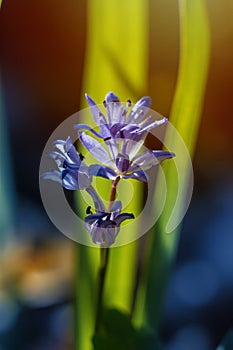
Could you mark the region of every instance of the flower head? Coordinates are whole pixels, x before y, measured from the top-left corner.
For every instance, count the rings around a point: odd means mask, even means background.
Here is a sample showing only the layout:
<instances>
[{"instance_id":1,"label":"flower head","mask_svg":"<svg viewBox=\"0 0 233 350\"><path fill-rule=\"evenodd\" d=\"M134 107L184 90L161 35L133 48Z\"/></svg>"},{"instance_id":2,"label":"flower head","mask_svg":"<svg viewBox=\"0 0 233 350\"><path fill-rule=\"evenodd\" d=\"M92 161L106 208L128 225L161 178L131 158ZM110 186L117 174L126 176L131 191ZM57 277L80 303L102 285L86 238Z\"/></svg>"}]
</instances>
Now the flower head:
<instances>
[{"instance_id":1,"label":"flower head","mask_svg":"<svg viewBox=\"0 0 233 350\"><path fill-rule=\"evenodd\" d=\"M65 140L59 140L55 141L53 145L57 148L58 151L51 152L49 155L54 159L57 165L58 170L54 170L54 171L43 174L43 178L48 179L59 182L65 188L69 190L85 189L90 186L92 180L91 176L88 172L88 167L84 164L82 155L78 153L73 145L70 136Z\"/></svg>"},{"instance_id":2,"label":"flower head","mask_svg":"<svg viewBox=\"0 0 233 350\"><path fill-rule=\"evenodd\" d=\"M114 243L117 236L120 230L120 226L122 222L128 219L133 219L135 215L128 213L121 213L122 205L120 201L115 201L109 211L105 211L103 203L96 193L92 187L87 190L92 197L95 204L95 209L96 213L94 215L90 210L89 206L87 213L91 215L89 215L84 219L86 229L90 233L92 241L102 247L109 247Z\"/></svg>"},{"instance_id":3,"label":"flower head","mask_svg":"<svg viewBox=\"0 0 233 350\"><path fill-rule=\"evenodd\" d=\"M131 102L127 102L126 106L120 102L118 98L114 93L110 92L106 96L104 103L107 113L107 119L93 100L86 94L86 98L91 110L93 117L99 128L99 132L84 124L75 125L81 142L84 146L100 164L91 165L89 169L89 174L91 175L104 177L110 179L114 179L118 176L125 178L129 178L136 179L143 182L147 182L148 178L145 171L154 165L160 164L163 160L174 157L174 153L157 150L140 153L139 152L149 131L154 128L167 122L167 118L155 121L153 120L152 116L146 116L150 106L150 97L143 97L137 102L129 113L128 112ZM95 138L86 133L89 131L95 136Z\"/></svg>"},{"instance_id":4,"label":"flower head","mask_svg":"<svg viewBox=\"0 0 233 350\"><path fill-rule=\"evenodd\" d=\"M103 103L106 109L107 119L91 97L86 94L86 98L91 110L95 122L99 128L99 132L98 132L86 124L78 124L74 127L79 131L89 131L98 138L102 139L108 147L114 160L119 152L119 141L124 144L125 151L131 156L135 155L142 145L148 132L152 129L167 122L167 118L163 118L155 121L152 116L147 116L151 102L150 97L146 96L140 99L132 108L129 113L129 107L131 107L131 100L127 101L126 105L120 102L119 98L112 92L108 92ZM125 140L128 142L123 142Z\"/></svg>"}]
</instances>

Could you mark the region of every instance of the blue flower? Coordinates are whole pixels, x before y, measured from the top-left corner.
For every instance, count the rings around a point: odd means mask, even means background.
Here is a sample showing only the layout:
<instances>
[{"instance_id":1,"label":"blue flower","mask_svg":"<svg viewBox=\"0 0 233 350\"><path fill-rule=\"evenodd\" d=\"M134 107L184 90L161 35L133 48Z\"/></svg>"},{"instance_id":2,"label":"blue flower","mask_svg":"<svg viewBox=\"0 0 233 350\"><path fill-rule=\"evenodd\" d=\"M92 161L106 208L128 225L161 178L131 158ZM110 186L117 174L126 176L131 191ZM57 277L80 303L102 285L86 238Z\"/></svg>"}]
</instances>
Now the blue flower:
<instances>
[{"instance_id":1,"label":"blue flower","mask_svg":"<svg viewBox=\"0 0 233 350\"><path fill-rule=\"evenodd\" d=\"M44 173L43 176L44 179L48 179L59 182L65 188L69 190L85 189L91 185L92 178L88 171L88 167L84 164L82 155L78 153L73 145L70 136L65 140L59 140L55 141L53 145L57 148L58 151L51 152L50 155L55 161L57 165L58 169L51 172Z\"/></svg>"},{"instance_id":2,"label":"blue flower","mask_svg":"<svg viewBox=\"0 0 233 350\"><path fill-rule=\"evenodd\" d=\"M168 118L164 118L154 121L152 116L147 116L151 102L150 97L146 96L142 98L135 104L129 113L129 108L132 103L128 100L126 104L121 103L118 97L113 92L109 92L106 96L104 103L105 108L106 106L107 119L92 99L86 94L86 98L89 105L95 122L99 128L99 132L98 132L86 124L78 124L74 126L78 131L90 131L95 136L103 140L108 147L112 158L115 160L119 152L119 143L122 144L125 154L127 154L131 157L135 155L142 145L148 132L152 129L167 122Z\"/></svg>"},{"instance_id":3,"label":"blue flower","mask_svg":"<svg viewBox=\"0 0 233 350\"><path fill-rule=\"evenodd\" d=\"M122 205L120 201L115 201L111 207L110 211L105 211L103 203L95 191L92 187L86 189L92 197L95 204L95 209L96 213L94 215L90 210L90 206L87 211L90 215L87 216L84 221L87 230L90 234L91 238L94 243L103 247L109 247L114 243L117 236L120 230L120 226L122 222L128 219L134 219L134 215L129 213L121 213Z\"/></svg>"},{"instance_id":4,"label":"blue flower","mask_svg":"<svg viewBox=\"0 0 233 350\"><path fill-rule=\"evenodd\" d=\"M94 164L89 167L89 174L92 176L98 176L113 180L118 176L125 179L130 178L144 182L148 182L148 177L145 171L167 159L174 157L174 153L159 150L147 151L143 153L139 153L146 136L151 129L168 122L167 118L155 121L153 120L152 116L146 116L151 102L149 97L144 97L139 100L128 114L128 110L130 106L131 102L127 102L126 106L120 102L118 98L114 93L110 92L106 96L104 103L107 113L107 119L93 100L86 94L87 101L90 107L94 120L99 127L99 133L88 125L82 124L75 125L81 142L84 146L100 164ZM90 136L87 132L91 132L95 137Z\"/></svg>"}]
</instances>

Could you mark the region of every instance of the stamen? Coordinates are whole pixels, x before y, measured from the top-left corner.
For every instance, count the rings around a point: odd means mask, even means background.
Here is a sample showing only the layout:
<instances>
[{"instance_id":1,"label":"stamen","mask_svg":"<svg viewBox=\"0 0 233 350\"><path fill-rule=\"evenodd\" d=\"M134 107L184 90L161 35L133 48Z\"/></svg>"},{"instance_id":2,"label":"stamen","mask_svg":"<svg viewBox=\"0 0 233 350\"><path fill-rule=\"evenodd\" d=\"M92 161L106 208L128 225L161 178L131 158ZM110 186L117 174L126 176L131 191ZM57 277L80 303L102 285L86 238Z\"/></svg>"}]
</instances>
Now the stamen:
<instances>
[{"instance_id":1,"label":"stamen","mask_svg":"<svg viewBox=\"0 0 233 350\"><path fill-rule=\"evenodd\" d=\"M79 156L81 160L82 162L85 158L82 153L79 153Z\"/></svg>"},{"instance_id":2,"label":"stamen","mask_svg":"<svg viewBox=\"0 0 233 350\"><path fill-rule=\"evenodd\" d=\"M112 140L111 139L110 135L109 137L104 138L104 141Z\"/></svg>"},{"instance_id":3,"label":"stamen","mask_svg":"<svg viewBox=\"0 0 233 350\"><path fill-rule=\"evenodd\" d=\"M129 98L127 101L128 106L130 107L132 104L131 100Z\"/></svg>"},{"instance_id":4,"label":"stamen","mask_svg":"<svg viewBox=\"0 0 233 350\"><path fill-rule=\"evenodd\" d=\"M88 206L86 210L86 214L93 214L91 210L91 206Z\"/></svg>"},{"instance_id":5,"label":"stamen","mask_svg":"<svg viewBox=\"0 0 233 350\"><path fill-rule=\"evenodd\" d=\"M104 107L106 108L107 104L105 99L103 102Z\"/></svg>"}]
</instances>

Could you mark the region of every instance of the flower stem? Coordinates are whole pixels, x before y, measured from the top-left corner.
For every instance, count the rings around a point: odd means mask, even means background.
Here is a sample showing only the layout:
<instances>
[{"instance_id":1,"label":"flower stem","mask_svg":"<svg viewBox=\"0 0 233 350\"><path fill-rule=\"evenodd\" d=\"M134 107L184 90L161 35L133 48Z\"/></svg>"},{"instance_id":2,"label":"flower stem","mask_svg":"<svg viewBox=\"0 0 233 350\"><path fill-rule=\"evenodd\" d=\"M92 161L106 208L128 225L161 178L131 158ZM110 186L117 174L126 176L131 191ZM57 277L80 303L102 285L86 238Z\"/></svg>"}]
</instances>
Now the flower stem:
<instances>
[{"instance_id":1,"label":"flower stem","mask_svg":"<svg viewBox=\"0 0 233 350\"><path fill-rule=\"evenodd\" d=\"M101 318L102 302L104 286L106 272L107 270L109 254L109 248L100 248L100 259L99 278L99 289L97 303L97 310L96 319L95 332L99 331L101 323Z\"/></svg>"},{"instance_id":2,"label":"flower stem","mask_svg":"<svg viewBox=\"0 0 233 350\"><path fill-rule=\"evenodd\" d=\"M108 210L109 212L111 208L114 201L115 201L116 193L117 184L118 184L120 180L120 176L119 176L117 177L116 178L116 179L112 181L112 185L110 194L109 205Z\"/></svg>"},{"instance_id":3,"label":"flower stem","mask_svg":"<svg viewBox=\"0 0 233 350\"><path fill-rule=\"evenodd\" d=\"M100 258L99 279L99 288L97 300L97 310L96 317L95 332L99 331L101 327L101 314L103 303L103 295L105 279L109 259L109 255L110 249L105 247L101 247L100 250ZM117 185L120 181L120 177L118 176L112 183L109 201L109 204L108 211L110 211L116 196L116 191Z\"/></svg>"}]
</instances>

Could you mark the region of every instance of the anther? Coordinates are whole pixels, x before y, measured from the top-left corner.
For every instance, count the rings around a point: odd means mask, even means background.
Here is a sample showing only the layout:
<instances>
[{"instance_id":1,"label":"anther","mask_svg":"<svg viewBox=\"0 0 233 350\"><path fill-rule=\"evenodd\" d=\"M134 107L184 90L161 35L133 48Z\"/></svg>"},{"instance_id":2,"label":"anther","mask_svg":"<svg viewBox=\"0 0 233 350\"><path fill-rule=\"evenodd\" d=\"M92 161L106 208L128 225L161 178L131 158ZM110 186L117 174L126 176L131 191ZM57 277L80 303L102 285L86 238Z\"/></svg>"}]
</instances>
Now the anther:
<instances>
[{"instance_id":1,"label":"anther","mask_svg":"<svg viewBox=\"0 0 233 350\"><path fill-rule=\"evenodd\" d=\"M79 156L81 160L82 162L85 158L82 153L79 153Z\"/></svg>"},{"instance_id":2,"label":"anther","mask_svg":"<svg viewBox=\"0 0 233 350\"><path fill-rule=\"evenodd\" d=\"M92 214L91 207L92 206L88 206L86 210L86 214Z\"/></svg>"}]
</instances>

